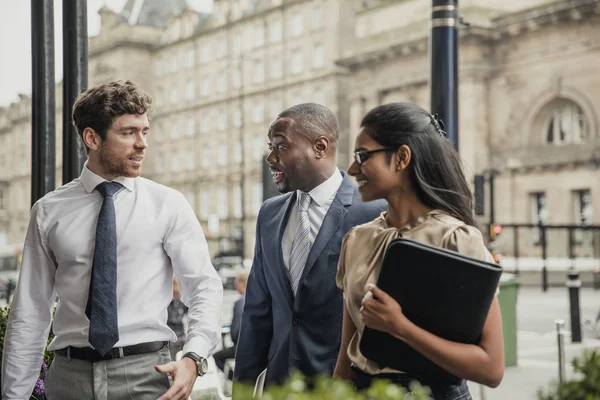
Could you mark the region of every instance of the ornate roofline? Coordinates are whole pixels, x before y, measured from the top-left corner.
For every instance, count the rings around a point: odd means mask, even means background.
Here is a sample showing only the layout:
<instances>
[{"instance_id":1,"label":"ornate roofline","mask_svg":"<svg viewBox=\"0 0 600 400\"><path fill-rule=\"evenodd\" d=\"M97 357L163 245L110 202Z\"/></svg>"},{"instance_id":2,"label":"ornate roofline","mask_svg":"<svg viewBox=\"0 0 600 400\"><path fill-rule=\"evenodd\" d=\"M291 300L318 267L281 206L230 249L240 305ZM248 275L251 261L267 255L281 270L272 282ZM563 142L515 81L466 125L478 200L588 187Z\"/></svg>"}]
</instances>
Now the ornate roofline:
<instances>
[{"instance_id":1,"label":"ornate roofline","mask_svg":"<svg viewBox=\"0 0 600 400\"><path fill-rule=\"evenodd\" d=\"M553 3L499 17L492 20L491 27L473 25L459 29L459 37L464 38L471 37L494 41L500 41L521 34L537 30L545 26L554 24L560 21L578 21L600 14L600 0L560 0ZM368 67L375 63L401 56L428 51L428 34L420 38L395 44L390 47L382 48L355 54L336 61L337 65L354 70Z\"/></svg>"}]
</instances>

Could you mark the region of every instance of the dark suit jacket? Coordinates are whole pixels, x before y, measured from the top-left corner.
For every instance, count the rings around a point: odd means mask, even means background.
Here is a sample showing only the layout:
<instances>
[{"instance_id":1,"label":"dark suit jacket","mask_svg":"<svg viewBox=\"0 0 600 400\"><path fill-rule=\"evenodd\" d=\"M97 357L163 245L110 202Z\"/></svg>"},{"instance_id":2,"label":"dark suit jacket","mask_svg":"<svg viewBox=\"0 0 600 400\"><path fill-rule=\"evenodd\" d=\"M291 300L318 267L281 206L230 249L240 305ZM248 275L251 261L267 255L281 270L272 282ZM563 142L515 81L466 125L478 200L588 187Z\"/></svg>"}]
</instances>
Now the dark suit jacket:
<instances>
[{"instance_id":1,"label":"dark suit jacket","mask_svg":"<svg viewBox=\"0 0 600 400\"><path fill-rule=\"evenodd\" d=\"M238 340L241 324L241 322L244 305L245 299L245 295L242 295L234 304L233 311L233 315L230 329L230 333L232 341L236 345Z\"/></svg>"},{"instance_id":2,"label":"dark suit jacket","mask_svg":"<svg viewBox=\"0 0 600 400\"><path fill-rule=\"evenodd\" d=\"M298 370L306 376L321 374L331 375L335 366L341 340L343 305L342 292L336 286L335 279L342 239L351 227L374 220L386 207L385 201L362 203L358 191L346 174L342 173L343 181L316 237L306 263L296 296L293 295L283 258L281 244L289 213L296 199L296 191L269 199L262 205L257 221L255 254L247 286L245 305L236 356L235 379L253 384L260 373L267 367L266 384L282 384L292 370Z\"/></svg>"}]
</instances>

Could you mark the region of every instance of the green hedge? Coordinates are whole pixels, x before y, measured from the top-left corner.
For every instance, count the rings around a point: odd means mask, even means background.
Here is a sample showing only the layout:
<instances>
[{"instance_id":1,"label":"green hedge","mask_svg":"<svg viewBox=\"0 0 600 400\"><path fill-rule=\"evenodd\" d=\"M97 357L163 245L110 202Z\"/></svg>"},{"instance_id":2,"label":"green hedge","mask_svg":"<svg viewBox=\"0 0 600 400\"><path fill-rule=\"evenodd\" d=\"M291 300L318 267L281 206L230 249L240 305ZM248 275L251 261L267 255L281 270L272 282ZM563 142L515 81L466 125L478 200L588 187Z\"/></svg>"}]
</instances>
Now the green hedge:
<instances>
[{"instance_id":1,"label":"green hedge","mask_svg":"<svg viewBox=\"0 0 600 400\"><path fill-rule=\"evenodd\" d=\"M285 385L277 387L269 387L263 393L262 400L384 400L408 399L413 400L430 400L430 390L415 381L410 386L411 395L407 396L408 392L404 388L385 381L375 381L371 387L365 391L357 392L350 382L337 380L331 378L321 377L317 379L312 390L308 390L305 380L300 374L294 374ZM254 387L235 384L233 392L235 400L252 400Z\"/></svg>"}]
</instances>

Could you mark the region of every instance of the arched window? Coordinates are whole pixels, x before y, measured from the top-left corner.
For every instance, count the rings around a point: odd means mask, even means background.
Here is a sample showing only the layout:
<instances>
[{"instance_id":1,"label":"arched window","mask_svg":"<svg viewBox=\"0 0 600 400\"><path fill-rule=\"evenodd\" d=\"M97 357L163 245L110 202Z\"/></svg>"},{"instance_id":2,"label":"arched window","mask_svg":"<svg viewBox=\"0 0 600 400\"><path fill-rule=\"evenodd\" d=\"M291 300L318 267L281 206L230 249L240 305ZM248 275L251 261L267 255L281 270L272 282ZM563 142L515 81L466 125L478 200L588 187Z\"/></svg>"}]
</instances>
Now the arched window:
<instances>
[{"instance_id":1,"label":"arched window","mask_svg":"<svg viewBox=\"0 0 600 400\"><path fill-rule=\"evenodd\" d=\"M545 141L549 144L559 144L580 143L588 138L589 128L586 117L581 107L572 101L564 99L558 99L549 104L551 106L547 115L547 122L545 128Z\"/></svg>"}]
</instances>

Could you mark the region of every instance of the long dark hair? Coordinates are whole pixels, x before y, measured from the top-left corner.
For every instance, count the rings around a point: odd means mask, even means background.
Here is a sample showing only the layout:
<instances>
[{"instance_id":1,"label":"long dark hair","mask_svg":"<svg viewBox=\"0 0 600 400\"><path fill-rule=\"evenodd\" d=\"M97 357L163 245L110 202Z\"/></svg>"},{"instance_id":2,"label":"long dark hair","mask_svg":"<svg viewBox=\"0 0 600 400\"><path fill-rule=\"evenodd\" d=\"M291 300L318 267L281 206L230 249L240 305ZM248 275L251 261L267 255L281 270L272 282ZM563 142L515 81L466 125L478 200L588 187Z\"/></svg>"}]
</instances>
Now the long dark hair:
<instances>
[{"instance_id":1,"label":"long dark hair","mask_svg":"<svg viewBox=\"0 0 600 400\"><path fill-rule=\"evenodd\" d=\"M475 226L473 215L473 198L471 190L463 171L459 155L447 138L438 119L416 105L408 103L391 103L374 108L362 119L361 126L372 128L367 131L374 140L385 147L398 148L404 144L411 149L411 160L408 168L409 178L419 200L429 207L442 210L469 225Z\"/></svg>"}]
</instances>

